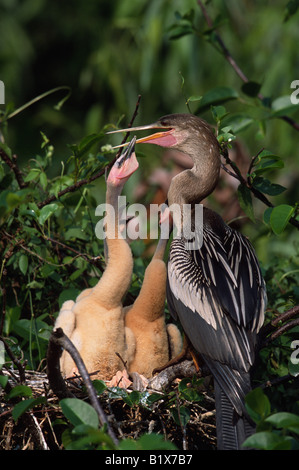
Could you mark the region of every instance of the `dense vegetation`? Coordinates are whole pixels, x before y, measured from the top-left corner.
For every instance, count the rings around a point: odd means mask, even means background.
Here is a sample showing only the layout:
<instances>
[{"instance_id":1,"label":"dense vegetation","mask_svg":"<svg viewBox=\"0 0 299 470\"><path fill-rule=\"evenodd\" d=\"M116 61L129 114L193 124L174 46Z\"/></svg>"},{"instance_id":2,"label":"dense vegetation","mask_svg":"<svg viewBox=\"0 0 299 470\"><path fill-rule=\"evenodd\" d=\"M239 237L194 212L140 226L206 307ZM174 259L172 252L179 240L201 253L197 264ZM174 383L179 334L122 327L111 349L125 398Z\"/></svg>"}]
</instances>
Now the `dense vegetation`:
<instances>
[{"instance_id":1,"label":"dense vegetation","mask_svg":"<svg viewBox=\"0 0 299 470\"><path fill-rule=\"evenodd\" d=\"M103 244L95 235L95 209L105 198L105 173L116 157L110 145L120 141L104 134L110 128L152 122L163 114L189 111L203 117L213 125L223 151L223 169L219 186L206 202L234 226L250 237L259 258L267 285L268 306L254 382L257 387L248 398L248 407L258 426L250 444L265 449L298 449L299 417L298 394L299 286L298 228L299 106L294 81L298 79L298 2L216 1L168 1L122 0L111 2L95 0L54 3L47 0L1 0L0 79L5 83L5 105L0 105L0 247L2 256L0 272L2 304L0 333L6 352L0 383L4 391L0 410L1 448L19 448L26 445L21 436L24 429L37 429L50 448L114 448L115 444L100 427L96 411L81 399L86 397L85 391L79 390L75 399L54 400L48 393L36 388L28 378L32 371L43 374L48 343L55 319L64 300L75 299L78 293L97 282L104 268ZM102 383L94 383L104 407L128 427L119 434L121 448L213 448L215 444L213 421L206 429L198 417L205 412L213 420L213 405L201 379L192 377L172 386L161 396L147 392L108 391ZM129 200L149 204L161 194L161 186L153 171L158 168L169 175L175 163L163 158L158 148L142 148L137 151L141 167L125 189ZM128 295L132 298L137 294L152 250L149 242L137 241L132 244L135 260L133 282ZM43 442L31 438L33 448L43 447ZM157 412L163 419L160 426L148 424L157 420ZM12 363L16 372L7 372ZM136 422L144 423L135 429Z\"/></svg>"}]
</instances>

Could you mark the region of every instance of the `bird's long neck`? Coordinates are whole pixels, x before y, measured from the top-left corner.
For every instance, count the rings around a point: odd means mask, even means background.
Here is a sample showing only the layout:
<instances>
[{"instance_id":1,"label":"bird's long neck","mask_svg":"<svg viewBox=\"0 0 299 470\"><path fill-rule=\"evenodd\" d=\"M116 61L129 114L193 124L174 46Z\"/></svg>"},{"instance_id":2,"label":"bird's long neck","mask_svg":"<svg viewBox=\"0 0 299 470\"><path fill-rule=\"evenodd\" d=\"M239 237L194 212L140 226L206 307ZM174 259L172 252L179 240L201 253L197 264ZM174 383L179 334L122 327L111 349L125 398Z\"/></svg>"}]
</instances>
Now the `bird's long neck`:
<instances>
[{"instance_id":1,"label":"bird's long neck","mask_svg":"<svg viewBox=\"0 0 299 470\"><path fill-rule=\"evenodd\" d=\"M105 251L105 255L107 264L103 275L99 282L93 289L93 295L103 305L107 308L113 308L119 306L130 285L131 281L133 266L133 260L131 250L126 240L119 236L118 232L119 224L119 217L118 198L121 194L122 186L115 186L107 183L106 200L107 207L106 205L106 236L105 240L106 244Z\"/></svg>"},{"instance_id":2,"label":"bird's long neck","mask_svg":"<svg viewBox=\"0 0 299 470\"><path fill-rule=\"evenodd\" d=\"M200 160L193 158L194 164L193 168L190 170L186 170L174 177L171 183L168 194L168 200L170 204L176 203L181 204L194 204L199 203L213 191L219 179L220 163L219 153L215 151L213 157L208 159L207 158Z\"/></svg>"},{"instance_id":3,"label":"bird's long neck","mask_svg":"<svg viewBox=\"0 0 299 470\"><path fill-rule=\"evenodd\" d=\"M193 219L194 208L195 204L198 204L213 191L219 179L220 165L220 157L218 147L218 145L207 145L204 143L201 148L196 147L188 149L188 153L191 157L194 163L192 170L186 170L173 178L168 193L168 201L170 206L173 204L180 208L180 214L184 214L184 205L189 204L191 205L191 216ZM181 227L186 223L190 224L190 220L184 220L181 216Z\"/></svg>"},{"instance_id":4,"label":"bird's long neck","mask_svg":"<svg viewBox=\"0 0 299 470\"><path fill-rule=\"evenodd\" d=\"M112 239L118 238L118 233L120 212L120 208L118 207L119 197L122 193L123 185L114 186L108 183L106 193L106 214L107 212L106 218L107 222L106 227L107 240Z\"/></svg>"}]
</instances>

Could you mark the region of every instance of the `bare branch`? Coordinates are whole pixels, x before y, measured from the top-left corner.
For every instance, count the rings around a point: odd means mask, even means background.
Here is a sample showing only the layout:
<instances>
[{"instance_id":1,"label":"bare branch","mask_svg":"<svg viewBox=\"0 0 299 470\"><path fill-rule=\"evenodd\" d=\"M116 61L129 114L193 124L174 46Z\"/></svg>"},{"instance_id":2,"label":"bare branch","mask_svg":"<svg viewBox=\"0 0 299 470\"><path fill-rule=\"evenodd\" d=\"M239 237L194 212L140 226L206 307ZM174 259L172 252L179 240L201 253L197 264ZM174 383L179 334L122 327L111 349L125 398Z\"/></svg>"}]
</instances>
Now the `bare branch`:
<instances>
[{"instance_id":1,"label":"bare branch","mask_svg":"<svg viewBox=\"0 0 299 470\"><path fill-rule=\"evenodd\" d=\"M23 179L22 173L18 166L16 162L17 160L17 156L13 154L13 162L4 150L3 148L0 148L0 155L2 159L10 168L14 173L17 181L21 189L27 187L29 183L25 183Z\"/></svg>"},{"instance_id":2,"label":"bare branch","mask_svg":"<svg viewBox=\"0 0 299 470\"><path fill-rule=\"evenodd\" d=\"M296 306L281 314L276 317L269 323L263 326L260 333L261 343L260 348L266 347L269 343L294 327L299 325L299 318L292 320L295 316L299 314L299 305ZM286 323L279 327L278 325L282 323Z\"/></svg>"},{"instance_id":3,"label":"bare branch","mask_svg":"<svg viewBox=\"0 0 299 470\"><path fill-rule=\"evenodd\" d=\"M58 328L53 331L49 340L49 344L47 354L47 361L48 367L47 372L50 385L55 394L60 397L70 396L69 391L67 389L61 374L59 360L62 352L62 348L66 350L69 353L76 364L86 387L88 395L92 405L98 414L101 425L106 425L108 433L115 445L118 445L118 441L98 400L96 392L93 386L84 363L79 353L76 348L67 336L66 336L61 328Z\"/></svg>"}]
</instances>

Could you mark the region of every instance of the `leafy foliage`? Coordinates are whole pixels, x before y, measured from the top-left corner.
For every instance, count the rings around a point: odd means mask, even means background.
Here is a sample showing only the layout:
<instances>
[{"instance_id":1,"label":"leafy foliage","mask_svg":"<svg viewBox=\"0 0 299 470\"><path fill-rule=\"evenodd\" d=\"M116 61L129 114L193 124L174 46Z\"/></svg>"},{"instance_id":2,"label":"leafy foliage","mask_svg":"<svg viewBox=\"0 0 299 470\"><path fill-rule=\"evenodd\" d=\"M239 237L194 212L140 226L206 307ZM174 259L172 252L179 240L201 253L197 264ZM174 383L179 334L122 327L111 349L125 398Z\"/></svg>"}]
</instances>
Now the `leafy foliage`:
<instances>
[{"instance_id":1,"label":"leafy foliage","mask_svg":"<svg viewBox=\"0 0 299 470\"><path fill-rule=\"evenodd\" d=\"M32 2L3 2L1 30L7 41L0 46L1 78L5 83L7 105L0 110L0 195L2 314L0 330L15 358L21 358L26 368L36 370L44 364L48 341L56 317L63 302L74 298L85 288L94 286L103 272L103 244L95 237L96 205L104 201L105 187L104 175L116 156L105 133L108 128L117 126L134 108L140 89L142 93L141 122L151 122L163 113L189 111L202 116L213 125L223 154L222 189L230 191L224 206L238 205L230 221L251 238L261 263L269 294L264 343L254 375L255 386L272 379L274 385L263 392L258 388L248 397L248 407L259 428L247 445L267 449L296 448L298 439L298 404L295 385L298 380L298 365L291 361L291 345L298 337L298 323L285 323L281 318L282 312L291 311L299 305L298 210L298 156L297 145L299 105L291 102L290 84L296 77L294 68L298 35L296 16L298 1L291 1L282 7L280 2L272 2L272 8L254 1L252 10L242 2L198 4L196 8L191 0L184 3L184 11L175 11L169 2L122 0L114 3L76 0L71 7L76 14L68 15L69 6L62 2L59 8L47 0ZM60 401L65 428L62 439L65 448L114 448L104 429L99 429L97 417L92 407L80 399ZM177 427L184 430L191 422L193 403L201 403L200 383L195 378L182 380L175 390L164 394L165 405ZM44 397L35 397L24 383L7 392L6 401L13 404L12 415L17 422L28 410L40 409L45 403ZM156 187L148 182L151 169L161 165L160 158L147 149L150 159L142 158L142 172L127 190L130 198L134 197L134 186L148 185L144 203L152 202ZM139 407L153 409L160 395L112 390L110 394L133 410ZM135 256L134 276L129 295L133 299L142 283L148 246L141 241L132 246ZM124 440L119 444L122 449L174 448L172 444L153 433L136 440ZM263 42L277 51L275 61L271 61L259 44ZM221 212L224 207L214 194L208 203ZM98 394L108 393L103 383L95 383ZM0 375L0 385L6 389L8 379ZM57 56L57 44L62 52Z\"/></svg>"},{"instance_id":2,"label":"leafy foliage","mask_svg":"<svg viewBox=\"0 0 299 470\"><path fill-rule=\"evenodd\" d=\"M298 450L299 446L299 440L298 436L299 432L299 416L292 413L285 412L271 413L271 406L269 400L259 387L255 389L246 396L246 406L252 419L256 422L257 427L256 434L249 437L243 445L247 447L255 448L263 450Z\"/></svg>"}]
</instances>

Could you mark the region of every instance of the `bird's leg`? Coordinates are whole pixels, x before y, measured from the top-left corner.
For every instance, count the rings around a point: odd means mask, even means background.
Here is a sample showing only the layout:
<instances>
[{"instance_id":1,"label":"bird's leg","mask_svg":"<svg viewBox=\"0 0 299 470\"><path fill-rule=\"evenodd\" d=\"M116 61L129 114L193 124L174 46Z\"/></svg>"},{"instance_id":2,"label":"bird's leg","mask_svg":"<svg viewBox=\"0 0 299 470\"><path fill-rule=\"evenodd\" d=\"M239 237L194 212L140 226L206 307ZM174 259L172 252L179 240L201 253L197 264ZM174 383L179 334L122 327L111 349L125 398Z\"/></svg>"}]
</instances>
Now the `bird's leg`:
<instances>
[{"instance_id":1,"label":"bird's leg","mask_svg":"<svg viewBox=\"0 0 299 470\"><path fill-rule=\"evenodd\" d=\"M189 352L192 358L197 374L201 369L201 362L198 356L192 347L189 344Z\"/></svg>"},{"instance_id":2,"label":"bird's leg","mask_svg":"<svg viewBox=\"0 0 299 470\"><path fill-rule=\"evenodd\" d=\"M159 368L154 369L153 374L158 373L170 366L172 366L180 362L185 359L190 359L190 355L195 365L197 373L200 370L199 361L195 353L187 336L185 335L184 334L183 340L183 344L181 352L176 356L166 363L166 364Z\"/></svg>"},{"instance_id":3,"label":"bird's leg","mask_svg":"<svg viewBox=\"0 0 299 470\"><path fill-rule=\"evenodd\" d=\"M183 340L183 344L181 352L176 356L169 361L163 366L159 368L157 368L153 371L153 375L162 371L168 367L172 366L176 364L177 364L185 359L189 359L192 358L194 364L197 372L201 371L201 363L200 359L194 350L187 336L184 334Z\"/></svg>"}]
</instances>

